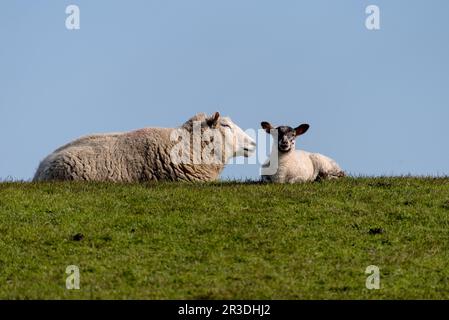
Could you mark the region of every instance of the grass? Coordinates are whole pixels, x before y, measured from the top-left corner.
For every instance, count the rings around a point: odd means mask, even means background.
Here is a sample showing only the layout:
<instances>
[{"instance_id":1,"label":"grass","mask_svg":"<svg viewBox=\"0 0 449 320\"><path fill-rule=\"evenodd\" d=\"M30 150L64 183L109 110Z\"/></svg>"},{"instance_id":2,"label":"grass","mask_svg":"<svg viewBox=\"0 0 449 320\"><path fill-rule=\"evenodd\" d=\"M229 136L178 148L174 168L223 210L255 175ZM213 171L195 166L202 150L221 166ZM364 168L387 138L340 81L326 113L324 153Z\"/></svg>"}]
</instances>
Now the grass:
<instances>
[{"instance_id":1,"label":"grass","mask_svg":"<svg viewBox=\"0 0 449 320\"><path fill-rule=\"evenodd\" d=\"M294 185L273 185L229 182L197 184L168 183L150 184L65 183L42 184L13 182L0 184L0 298L9 299L335 299L449 299L449 178L400 178L347 178L342 180ZM381 290L367 290L365 268L373 264L380 268ZM67 290L65 286L67 265L77 265L80 269L80 290Z\"/></svg>"}]
</instances>

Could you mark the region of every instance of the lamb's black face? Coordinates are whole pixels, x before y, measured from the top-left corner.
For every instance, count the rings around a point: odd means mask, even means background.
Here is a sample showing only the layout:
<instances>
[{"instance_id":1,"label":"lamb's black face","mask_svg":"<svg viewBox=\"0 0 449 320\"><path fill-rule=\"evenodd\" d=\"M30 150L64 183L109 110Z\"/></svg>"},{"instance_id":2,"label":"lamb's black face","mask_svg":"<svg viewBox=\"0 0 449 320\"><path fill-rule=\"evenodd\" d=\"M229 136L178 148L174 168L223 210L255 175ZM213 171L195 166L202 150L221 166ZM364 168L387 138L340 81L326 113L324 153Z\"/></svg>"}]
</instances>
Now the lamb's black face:
<instances>
[{"instance_id":1,"label":"lamb's black face","mask_svg":"<svg viewBox=\"0 0 449 320\"><path fill-rule=\"evenodd\" d=\"M295 149L295 139L299 136L305 133L309 128L309 124L302 124L298 127L294 128L287 126L280 126L275 128L268 122L265 121L261 123L262 128L268 133L274 135L275 138L277 138L278 148L279 152L288 152Z\"/></svg>"},{"instance_id":2,"label":"lamb's black face","mask_svg":"<svg viewBox=\"0 0 449 320\"><path fill-rule=\"evenodd\" d=\"M278 138L278 150L281 152L287 152L295 148L296 130L288 126L280 126L277 128Z\"/></svg>"}]
</instances>

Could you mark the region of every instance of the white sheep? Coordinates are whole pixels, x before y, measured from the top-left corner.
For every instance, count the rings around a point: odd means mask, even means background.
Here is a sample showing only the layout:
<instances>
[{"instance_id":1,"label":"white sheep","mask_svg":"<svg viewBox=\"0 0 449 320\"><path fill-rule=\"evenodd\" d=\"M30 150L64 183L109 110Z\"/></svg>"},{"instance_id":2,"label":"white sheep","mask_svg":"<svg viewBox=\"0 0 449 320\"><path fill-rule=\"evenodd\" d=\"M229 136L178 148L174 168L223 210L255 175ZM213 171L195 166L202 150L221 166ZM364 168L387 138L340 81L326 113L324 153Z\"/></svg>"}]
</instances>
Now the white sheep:
<instances>
[{"instance_id":1,"label":"white sheep","mask_svg":"<svg viewBox=\"0 0 449 320\"><path fill-rule=\"evenodd\" d=\"M303 124L295 128L287 126L281 126L274 128L269 122L262 122L261 126L267 133L272 134L277 143L273 147L270 157L262 166L261 170L262 176L262 181L268 182L287 183L291 183L313 181L320 179L331 179L345 176L344 172L334 160L321 154L308 152L300 150L295 150L295 139L306 132L309 128L309 124Z\"/></svg>"},{"instance_id":2,"label":"white sheep","mask_svg":"<svg viewBox=\"0 0 449 320\"><path fill-rule=\"evenodd\" d=\"M217 111L210 118L201 112L190 119L178 128L146 128L124 133L100 134L83 137L61 147L45 158L40 164L32 181L72 180L126 182L138 182L154 180L187 181L211 181L217 179L229 159L236 156L249 156L254 152L256 143L227 117L221 117ZM219 156L214 157L212 162L207 159L205 149L215 151Z\"/></svg>"}]
</instances>

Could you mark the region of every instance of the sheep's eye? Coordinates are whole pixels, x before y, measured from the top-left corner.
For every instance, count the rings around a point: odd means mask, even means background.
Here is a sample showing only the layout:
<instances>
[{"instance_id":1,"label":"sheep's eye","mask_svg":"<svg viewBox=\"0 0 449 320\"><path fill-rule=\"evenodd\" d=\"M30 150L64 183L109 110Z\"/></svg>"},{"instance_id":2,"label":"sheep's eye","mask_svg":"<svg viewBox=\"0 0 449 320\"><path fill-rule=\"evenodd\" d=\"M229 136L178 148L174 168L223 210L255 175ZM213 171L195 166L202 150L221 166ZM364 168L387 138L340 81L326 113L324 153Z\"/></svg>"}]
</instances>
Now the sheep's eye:
<instances>
[{"instance_id":1,"label":"sheep's eye","mask_svg":"<svg viewBox=\"0 0 449 320\"><path fill-rule=\"evenodd\" d=\"M230 125L226 124L220 124L224 127L231 128Z\"/></svg>"}]
</instances>

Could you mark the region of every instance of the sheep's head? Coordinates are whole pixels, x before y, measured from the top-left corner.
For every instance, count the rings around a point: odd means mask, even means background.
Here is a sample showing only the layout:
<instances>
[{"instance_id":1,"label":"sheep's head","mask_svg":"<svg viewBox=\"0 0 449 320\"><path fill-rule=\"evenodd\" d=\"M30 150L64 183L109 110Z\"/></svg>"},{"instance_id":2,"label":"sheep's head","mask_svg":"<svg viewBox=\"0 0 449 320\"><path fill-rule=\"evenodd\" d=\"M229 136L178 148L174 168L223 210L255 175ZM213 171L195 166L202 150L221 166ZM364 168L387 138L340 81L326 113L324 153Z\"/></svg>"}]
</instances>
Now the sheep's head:
<instances>
[{"instance_id":1,"label":"sheep's head","mask_svg":"<svg viewBox=\"0 0 449 320\"><path fill-rule=\"evenodd\" d=\"M254 152L256 148L256 142L246 133L238 126L228 117L221 117L217 111L209 120L215 128L217 128L221 133L224 139L224 147L227 153L230 157L234 157L241 156L247 157L251 156Z\"/></svg>"},{"instance_id":2,"label":"sheep's head","mask_svg":"<svg viewBox=\"0 0 449 320\"><path fill-rule=\"evenodd\" d=\"M309 128L309 124L302 124L298 127L294 128L287 126L283 126L273 127L270 123L266 122L262 122L261 125L264 130L268 133L273 135L273 136L277 141L278 150L283 153L288 152L295 149L295 138L305 133Z\"/></svg>"},{"instance_id":3,"label":"sheep's head","mask_svg":"<svg viewBox=\"0 0 449 320\"><path fill-rule=\"evenodd\" d=\"M202 146L201 154L203 162L209 162L211 158L210 155L215 159L220 158L222 163L233 157L240 156L250 157L255 150L256 144L252 138L239 127L228 117L223 117L217 112L209 116L202 113L196 115L187 121L182 127L192 134L192 144L195 149L195 141L200 141Z\"/></svg>"}]
</instances>

